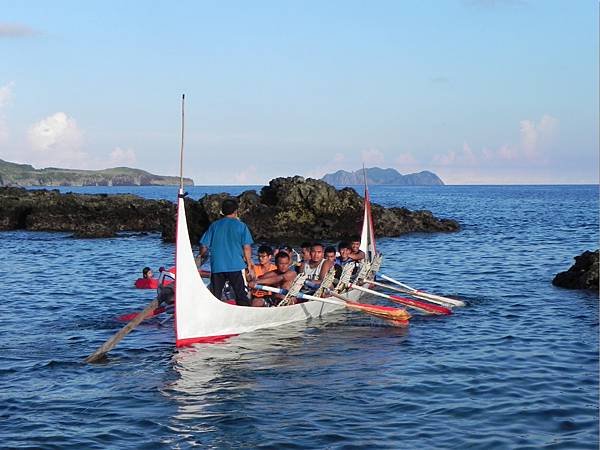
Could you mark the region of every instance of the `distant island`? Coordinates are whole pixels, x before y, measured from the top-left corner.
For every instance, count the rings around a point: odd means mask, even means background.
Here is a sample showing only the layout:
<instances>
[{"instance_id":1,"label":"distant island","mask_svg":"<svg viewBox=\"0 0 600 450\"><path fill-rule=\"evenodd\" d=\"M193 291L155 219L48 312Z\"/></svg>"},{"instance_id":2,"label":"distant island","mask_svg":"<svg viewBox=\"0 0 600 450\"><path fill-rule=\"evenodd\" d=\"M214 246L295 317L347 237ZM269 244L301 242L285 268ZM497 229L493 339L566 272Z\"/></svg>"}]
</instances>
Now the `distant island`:
<instances>
[{"instance_id":1,"label":"distant island","mask_svg":"<svg viewBox=\"0 0 600 450\"><path fill-rule=\"evenodd\" d=\"M368 185L411 185L415 186L432 185L444 185L444 182L434 173L427 171L422 171L418 173L403 175L396 170L392 168L383 169L378 167L366 168L367 179ZM338 186L345 185L360 185L364 184L364 180L363 169L352 172L342 170L324 175L321 179L329 184Z\"/></svg>"},{"instance_id":2,"label":"distant island","mask_svg":"<svg viewBox=\"0 0 600 450\"><path fill-rule=\"evenodd\" d=\"M35 169L32 165L11 163L0 159L0 186L132 186L148 186L179 185L179 177L155 175L143 170L124 167L119 167L100 170L84 170L53 168ZM194 185L193 179L184 178L184 185Z\"/></svg>"}]
</instances>

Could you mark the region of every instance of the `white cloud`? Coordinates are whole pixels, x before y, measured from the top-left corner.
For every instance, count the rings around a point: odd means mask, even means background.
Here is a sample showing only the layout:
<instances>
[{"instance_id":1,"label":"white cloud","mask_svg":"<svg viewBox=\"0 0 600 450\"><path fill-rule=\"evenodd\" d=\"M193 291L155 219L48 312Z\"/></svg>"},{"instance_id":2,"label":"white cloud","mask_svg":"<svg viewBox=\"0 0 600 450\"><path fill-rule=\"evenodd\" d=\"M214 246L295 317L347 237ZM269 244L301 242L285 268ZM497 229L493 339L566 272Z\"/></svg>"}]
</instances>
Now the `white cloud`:
<instances>
[{"instance_id":1,"label":"white cloud","mask_svg":"<svg viewBox=\"0 0 600 450\"><path fill-rule=\"evenodd\" d=\"M379 150L375 148L370 148L361 152L361 154L363 163L367 166L380 166L384 164L385 158L383 153Z\"/></svg>"},{"instance_id":2,"label":"white cloud","mask_svg":"<svg viewBox=\"0 0 600 450\"><path fill-rule=\"evenodd\" d=\"M558 128L558 119L545 114L537 125L533 120L522 120L520 123L521 143L521 147L525 156L530 159L536 159L540 157L540 152L546 147L552 144Z\"/></svg>"},{"instance_id":3,"label":"white cloud","mask_svg":"<svg viewBox=\"0 0 600 450\"><path fill-rule=\"evenodd\" d=\"M0 88L0 109L6 107L9 103L12 97L12 90L14 86L14 82L10 82L5 85L1 87Z\"/></svg>"},{"instance_id":4,"label":"white cloud","mask_svg":"<svg viewBox=\"0 0 600 450\"><path fill-rule=\"evenodd\" d=\"M28 139L33 151L31 156L37 164L48 166L67 167L74 167L83 168L88 166L88 155L82 151L83 139L83 133L78 127L76 121L63 112L58 112L32 125L28 131Z\"/></svg>"},{"instance_id":5,"label":"white cloud","mask_svg":"<svg viewBox=\"0 0 600 450\"><path fill-rule=\"evenodd\" d=\"M250 165L241 171L237 173L234 177L235 183L241 185L246 185L261 184L264 182L258 180L258 171L256 165Z\"/></svg>"},{"instance_id":6,"label":"white cloud","mask_svg":"<svg viewBox=\"0 0 600 450\"><path fill-rule=\"evenodd\" d=\"M438 165L443 166L459 165L464 166L473 166L478 164L481 157L473 151L468 143L464 142L461 150L457 151L451 150L444 154L433 155L433 162ZM485 152L481 155L485 160Z\"/></svg>"},{"instance_id":7,"label":"white cloud","mask_svg":"<svg viewBox=\"0 0 600 450\"><path fill-rule=\"evenodd\" d=\"M14 82L10 82L5 85L0 87L0 143L3 143L7 141L9 136L9 131L5 116L4 109L10 104L12 97L12 93Z\"/></svg>"},{"instance_id":8,"label":"white cloud","mask_svg":"<svg viewBox=\"0 0 600 450\"><path fill-rule=\"evenodd\" d=\"M413 166L417 164L417 161L411 153L401 153L394 161L396 166Z\"/></svg>"},{"instance_id":9,"label":"white cloud","mask_svg":"<svg viewBox=\"0 0 600 450\"><path fill-rule=\"evenodd\" d=\"M456 162L457 158L457 155L455 151L448 151L447 153L443 154L437 154L433 156L433 162L437 165L445 166L452 165Z\"/></svg>"},{"instance_id":10,"label":"white cloud","mask_svg":"<svg viewBox=\"0 0 600 450\"><path fill-rule=\"evenodd\" d=\"M335 172L339 170L344 169L347 163L347 159L346 155L340 152L334 154L332 159L317 167L309 171L305 176L312 178L319 179L327 173Z\"/></svg>"},{"instance_id":11,"label":"white cloud","mask_svg":"<svg viewBox=\"0 0 600 450\"><path fill-rule=\"evenodd\" d=\"M468 144L468 143L464 142L463 144L462 155L467 163L472 165L477 164L478 160L478 158Z\"/></svg>"},{"instance_id":12,"label":"white cloud","mask_svg":"<svg viewBox=\"0 0 600 450\"><path fill-rule=\"evenodd\" d=\"M533 120L526 119L519 122L519 144L504 144L495 150L485 146L481 151L473 151L469 144L465 142L461 151L451 150L446 153L433 155L433 163L439 166L449 166L458 167L477 166L481 167L500 164L518 165L536 163L543 164L547 161L544 152L553 145L558 128L559 123L558 119L546 114L537 123Z\"/></svg>"},{"instance_id":13,"label":"white cloud","mask_svg":"<svg viewBox=\"0 0 600 450\"><path fill-rule=\"evenodd\" d=\"M109 163L110 167L121 166L129 166L135 164L137 160L135 152L133 149L124 149L117 147L109 153Z\"/></svg>"}]
</instances>

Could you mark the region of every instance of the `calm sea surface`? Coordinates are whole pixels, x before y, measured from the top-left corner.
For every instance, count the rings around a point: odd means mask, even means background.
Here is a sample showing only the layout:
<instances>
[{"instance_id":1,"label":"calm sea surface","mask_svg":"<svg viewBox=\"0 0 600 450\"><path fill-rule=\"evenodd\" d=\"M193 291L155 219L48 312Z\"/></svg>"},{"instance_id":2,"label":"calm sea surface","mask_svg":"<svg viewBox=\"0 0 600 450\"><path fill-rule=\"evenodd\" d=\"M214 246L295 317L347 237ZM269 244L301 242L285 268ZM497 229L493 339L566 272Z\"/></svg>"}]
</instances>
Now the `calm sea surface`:
<instances>
[{"instance_id":1,"label":"calm sea surface","mask_svg":"<svg viewBox=\"0 0 600 450\"><path fill-rule=\"evenodd\" d=\"M322 319L244 335L223 343L175 350L172 324L145 323L123 340L105 364L87 365L81 361L121 327L114 316L140 309L152 299L152 291L137 291L131 286L144 265L165 266L173 263L174 246L162 243L158 234L126 234L114 239L79 240L62 233L0 232L3 295L0 322L0 446L10 448L224 448L513 448L598 449L598 299L595 293L557 289L550 282L556 273L567 269L580 252L599 248L598 186L446 186L442 187L372 187L372 201L385 205L431 210L435 215L459 220L463 230L452 234L418 234L379 240L379 249L385 254L383 272L416 287L468 300L469 305L448 318L415 316L408 329L399 329L360 315L342 312ZM61 188L81 192L133 192L146 197L175 199L176 188ZM192 187L190 193L194 199L206 192L242 192L240 187Z\"/></svg>"}]
</instances>

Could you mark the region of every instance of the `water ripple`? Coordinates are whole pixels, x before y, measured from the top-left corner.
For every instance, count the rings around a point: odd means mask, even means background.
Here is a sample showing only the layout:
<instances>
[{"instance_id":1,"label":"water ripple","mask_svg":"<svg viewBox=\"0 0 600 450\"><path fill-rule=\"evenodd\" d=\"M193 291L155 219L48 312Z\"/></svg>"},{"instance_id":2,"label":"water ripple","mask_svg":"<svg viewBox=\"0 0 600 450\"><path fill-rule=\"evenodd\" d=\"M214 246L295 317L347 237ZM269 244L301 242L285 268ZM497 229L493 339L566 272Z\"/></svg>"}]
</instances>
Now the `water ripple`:
<instances>
[{"instance_id":1,"label":"water ripple","mask_svg":"<svg viewBox=\"0 0 600 450\"><path fill-rule=\"evenodd\" d=\"M598 245L597 187L447 187L439 188L375 187L373 200L390 206L431 209L436 215L458 218L463 230L454 234L413 235L379 240L386 273L416 287L468 301L450 317L415 316L409 329L392 327L371 318L346 313L233 338L221 344L173 350L173 326L149 322L130 333L102 364L87 366L81 360L121 327L116 316L141 309L152 299L152 293L131 288L142 266L171 265L174 247L162 243L158 234L124 234L113 240L74 240L66 233L0 233L0 258L11 266L5 273L5 313L0 326L0 440L8 447L57 448L345 448L598 448L598 296L593 293L557 289L550 284L553 274L570 266L574 255ZM139 188L145 196L171 199L169 190ZM214 190L197 186L197 193Z\"/></svg>"}]
</instances>

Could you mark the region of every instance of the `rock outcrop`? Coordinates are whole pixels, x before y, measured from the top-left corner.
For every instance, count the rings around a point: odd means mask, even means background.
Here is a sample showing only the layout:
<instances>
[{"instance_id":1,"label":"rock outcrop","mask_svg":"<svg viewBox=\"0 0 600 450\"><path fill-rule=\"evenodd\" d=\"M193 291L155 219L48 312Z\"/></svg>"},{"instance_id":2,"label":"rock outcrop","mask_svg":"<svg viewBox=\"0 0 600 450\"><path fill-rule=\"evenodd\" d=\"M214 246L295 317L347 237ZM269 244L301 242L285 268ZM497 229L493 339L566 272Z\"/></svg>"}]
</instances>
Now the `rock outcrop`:
<instances>
[{"instance_id":1,"label":"rock outcrop","mask_svg":"<svg viewBox=\"0 0 600 450\"><path fill-rule=\"evenodd\" d=\"M78 237L112 237L119 231L161 231L163 223L175 219L175 205L167 201L148 200L134 195L124 194L115 195L99 194L95 195L79 194L62 194L57 190L27 190L23 188L3 187L0 191L0 230L24 229L34 231L57 231L72 232Z\"/></svg>"},{"instance_id":2,"label":"rock outcrop","mask_svg":"<svg viewBox=\"0 0 600 450\"><path fill-rule=\"evenodd\" d=\"M590 251L586 251L580 255L575 257L575 264L567 271L557 274L552 281L553 285L570 289L588 289L599 290L599 249L594 252Z\"/></svg>"},{"instance_id":3,"label":"rock outcrop","mask_svg":"<svg viewBox=\"0 0 600 450\"><path fill-rule=\"evenodd\" d=\"M61 194L55 190L27 190L20 188L0 188L0 230L20 229L54 231L70 231L81 237L97 237L112 236L119 231L161 231L164 241L175 241L175 205L170 202L144 199L133 195L97 195ZM240 218L249 226L256 241L296 244L306 240L338 240L360 233L363 216L363 199L351 187L338 190L323 181L295 177L274 179L258 193L252 190L239 194ZM435 218L430 211L410 211L404 208L385 208L373 203L372 210L377 236L397 236L411 232L442 232L457 231L460 227L455 220ZM195 244L212 221L219 219L221 202L228 194L210 194L198 200L185 199L190 240Z\"/></svg>"},{"instance_id":4,"label":"rock outcrop","mask_svg":"<svg viewBox=\"0 0 600 450\"><path fill-rule=\"evenodd\" d=\"M247 191L238 196L240 204L239 216L249 226L256 241L299 243L306 240L338 240L360 233L363 217L363 198L350 188L338 190L323 181L298 177L274 179L258 193L254 191ZM410 211L404 208L386 208L373 203L372 210L377 236L397 236L411 232L449 232L459 230L460 226L456 221L449 219L437 219L428 211ZM186 209L188 216L188 225L192 242L197 242L201 235L211 222L218 219L221 202L228 194L209 194L196 202L186 199ZM163 229L163 239L170 241L174 239L174 223Z\"/></svg>"}]
</instances>

